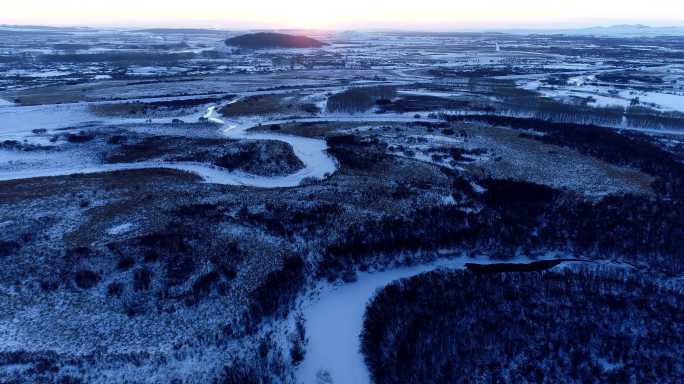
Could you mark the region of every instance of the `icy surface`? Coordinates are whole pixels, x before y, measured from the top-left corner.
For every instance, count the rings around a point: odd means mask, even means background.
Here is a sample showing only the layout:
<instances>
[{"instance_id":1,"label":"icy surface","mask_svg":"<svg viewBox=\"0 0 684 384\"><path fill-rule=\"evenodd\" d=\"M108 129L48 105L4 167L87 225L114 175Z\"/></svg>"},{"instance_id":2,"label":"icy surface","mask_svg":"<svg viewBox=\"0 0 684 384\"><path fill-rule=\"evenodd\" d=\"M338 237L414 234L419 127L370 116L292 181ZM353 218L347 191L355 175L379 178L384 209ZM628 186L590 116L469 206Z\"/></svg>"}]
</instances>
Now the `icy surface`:
<instances>
[{"instance_id":1,"label":"icy surface","mask_svg":"<svg viewBox=\"0 0 684 384\"><path fill-rule=\"evenodd\" d=\"M112 227L107 230L108 235L115 235L113 236L124 234L129 232L133 230L134 228L134 224L130 223L126 223L118 225Z\"/></svg>"}]
</instances>

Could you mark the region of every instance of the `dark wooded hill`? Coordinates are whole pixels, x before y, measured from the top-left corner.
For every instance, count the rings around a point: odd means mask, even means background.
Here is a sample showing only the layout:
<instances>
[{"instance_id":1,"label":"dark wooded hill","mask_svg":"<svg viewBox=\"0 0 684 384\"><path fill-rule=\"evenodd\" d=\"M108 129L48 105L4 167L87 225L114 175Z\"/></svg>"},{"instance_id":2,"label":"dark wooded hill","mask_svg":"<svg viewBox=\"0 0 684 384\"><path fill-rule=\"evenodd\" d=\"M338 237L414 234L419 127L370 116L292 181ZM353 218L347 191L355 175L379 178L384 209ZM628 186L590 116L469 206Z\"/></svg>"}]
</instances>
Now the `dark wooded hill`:
<instances>
[{"instance_id":1,"label":"dark wooded hill","mask_svg":"<svg viewBox=\"0 0 684 384\"><path fill-rule=\"evenodd\" d=\"M253 33L234 37L226 40L225 42L227 46L251 49L288 48L319 48L328 44L305 36L299 36L277 33Z\"/></svg>"}]
</instances>

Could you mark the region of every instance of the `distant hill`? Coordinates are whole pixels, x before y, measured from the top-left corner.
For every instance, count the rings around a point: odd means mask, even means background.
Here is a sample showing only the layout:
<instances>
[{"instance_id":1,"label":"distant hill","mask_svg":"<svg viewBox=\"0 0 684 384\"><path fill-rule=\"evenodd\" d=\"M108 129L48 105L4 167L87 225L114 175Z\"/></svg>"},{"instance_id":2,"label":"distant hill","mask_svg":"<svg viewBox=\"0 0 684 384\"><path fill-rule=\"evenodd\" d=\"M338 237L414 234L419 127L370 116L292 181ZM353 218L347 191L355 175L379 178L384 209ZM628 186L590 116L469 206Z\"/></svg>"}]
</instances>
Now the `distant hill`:
<instances>
[{"instance_id":1,"label":"distant hill","mask_svg":"<svg viewBox=\"0 0 684 384\"><path fill-rule=\"evenodd\" d=\"M256 33L238 36L225 40L227 46L251 49L289 48L319 48L328 44L305 36L298 36L279 33Z\"/></svg>"},{"instance_id":2,"label":"distant hill","mask_svg":"<svg viewBox=\"0 0 684 384\"><path fill-rule=\"evenodd\" d=\"M521 34L556 34L570 36L589 36L612 37L648 37L671 36L684 36L684 27L680 26L659 26L653 27L639 24L629 25L622 24L604 27L600 26L594 27L574 29L524 29L502 30L498 32Z\"/></svg>"},{"instance_id":3,"label":"distant hill","mask_svg":"<svg viewBox=\"0 0 684 384\"><path fill-rule=\"evenodd\" d=\"M196 34L214 34L225 33L225 31L213 29L184 28L151 28L147 29L142 29L131 31L134 32L148 33L159 34L183 34L187 35Z\"/></svg>"}]
</instances>

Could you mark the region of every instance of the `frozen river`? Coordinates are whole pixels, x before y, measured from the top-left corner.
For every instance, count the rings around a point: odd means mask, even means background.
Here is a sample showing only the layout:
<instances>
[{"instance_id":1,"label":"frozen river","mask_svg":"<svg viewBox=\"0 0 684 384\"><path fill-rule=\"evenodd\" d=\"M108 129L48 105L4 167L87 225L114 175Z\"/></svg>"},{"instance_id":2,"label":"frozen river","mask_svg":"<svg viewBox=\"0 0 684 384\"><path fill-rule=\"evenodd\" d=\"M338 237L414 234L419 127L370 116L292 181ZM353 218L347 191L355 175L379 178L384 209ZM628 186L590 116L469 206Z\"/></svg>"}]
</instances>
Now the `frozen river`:
<instances>
[{"instance_id":1,"label":"frozen river","mask_svg":"<svg viewBox=\"0 0 684 384\"><path fill-rule=\"evenodd\" d=\"M139 169L158 168L174 169L194 173L208 183L266 188L293 187L298 185L305 179L323 179L333 174L337 167L335 160L326 153L328 148L324 140L285 135L266 133L250 133L246 131L253 126L251 121L231 121L225 122L217 116L216 107L210 107L203 116L217 126L221 134L227 138L245 140L271 140L285 142L292 146L295 155L304 163L304 168L297 172L286 176L258 176L236 171L230 171L209 164L193 162L171 162L151 161L116 164L103 164L75 156L47 153L40 155L8 150L0 150L0 180L6 181L41 177L60 176ZM36 127L45 127L51 131L66 126L83 124L99 120L81 106L52 106L23 108L4 107L0 113L0 117L4 116L0 134L1 139L22 141L32 135L32 129ZM122 121L128 123L135 123L134 118Z\"/></svg>"}]
</instances>

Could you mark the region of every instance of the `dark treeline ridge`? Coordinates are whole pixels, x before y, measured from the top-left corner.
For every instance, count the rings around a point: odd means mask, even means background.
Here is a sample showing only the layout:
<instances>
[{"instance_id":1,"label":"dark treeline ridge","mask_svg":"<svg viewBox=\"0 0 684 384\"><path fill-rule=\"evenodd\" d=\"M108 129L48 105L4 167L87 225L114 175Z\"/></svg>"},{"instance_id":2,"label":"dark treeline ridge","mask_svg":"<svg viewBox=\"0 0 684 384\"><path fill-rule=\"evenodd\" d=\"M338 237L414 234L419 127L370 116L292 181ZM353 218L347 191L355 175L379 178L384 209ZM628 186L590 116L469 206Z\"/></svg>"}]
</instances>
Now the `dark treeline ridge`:
<instances>
[{"instance_id":1,"label":"dark treeline ridge","mask_svg":"<svg viewBox=\"0 0 684 384\"><path fill-rule=\"evenodd\" d=\"M157 53L153 52L146 53L134 52L109 52L105 53L77 54L74 53L64 54L44 54L37 57L37 61L45 63L98 63L105 62L124 65L132 64L141 65L169 65L169 64L192 59L197 56L192 53L169 53L161 52Z\"/></svg>"},{"instance_id":2,"label":"dark treeline ridge","mask_svg":"<svg viewBox=\"0 0 684 384\"><path fill-rule=\"evenodd\" d=\"M366 313L362 335L362 350L375 383L466 383L475 382L498 383L512 382L559 383L616 383L643 382L676 383L684 376L684 361L680 358L684 347L684 296L623 271L584 269L578 271L515 273L480 276L464 271L429 273L395 283L382 290L371 302Z\"/></svg>"},{"instance_id":3,"label":"dark treeline ridge","mask_svg":"<svg viewBox=\"0 0 684 384\"><path fill-rule=\"evenodd\" d=\"M569 147L576 149L580 152L617 165L634 167L658 178L653 188L657 191L680 199L684 198L684 164L674 155L653 144L648 137L642 134L632 132L623 134L614 129L593 125L552 122L548 120L491 115L473 115L463 116L443 114L442 118L450 122L474 121L496 126L503 126L523 130L531 130L544 133L544 136L530 135L528 137L550 144Z\"/></svg>"},{"instance_id":4,"label":"dark treeline ridge","mask_svg":"<svg viewBox=\"0 0 684 384\"><path fill-rule=\"evenodd\" d=\"M561 250L574 253L574 257L599 258L617 257L648 266L667 275L674 275L684 272L684 250L679 244L684 235L684 203L683 199L638 195L611 195L598 200L590 200L574 193L523 181L487 179L477 181L485 189L486 193L477 193L468 179L452 173L452 196L460 205L444 205L412 208L401 214L390 214L362 221L353 226L338 227L335 236L326 241L316 264L318 274L332 278L359 267L391 264L400 253L412 259L416 253L430 254L437 249L458 249L489 254L498 259L506 260L520 254L531 255L550 250ZM359 143L343 137L329 140L330 152L336 156L342 167L361 174L380 165L387 157L371 143ZM409 191L425 187L408 184L403 187ZM463 210L464 205L478 208L474 211Z\"/></svg>"},{"instance_id":5,"label":"dark treeline ridge","mask_svg":"<svg viewBox=\"0 0 684 384\"><path fill-rule=\"evenodd\" d=\"M417 95L406 95L394 101L387 99L382 99L377 101L380 111L385 112L391 112L408 113L439 110L452 110L468 108L472 105L469 101L459 100L455 100L441 97Z\"/></svg>"},{"instance_id":6,"label":"dark treeline ridge","mask_svg":"<svg viewBox=\"0 0 684 384\"><path fill-rule=\"evenodd\" d=\"M556 260L546 260L527 263L504 263L486 264L468 263L465 265L466 269L477 274L490 274L512 272L526 273L543 271L551 269L563 263L564 259L560 259Z\"/></svg>"},{"instance_id":7,"label":"dark treeline ridge","mask_svg":"<svg viewBox=\"0 0 684 384\"><path fill-rule=\"evenodd\" d=\"M333 112L345 112L349 113L360 112L365 112L375 106L378 101L385 100L390 100L397 95L396 87L390 86L374 86L370 87L355 87L328 97L327 106L328 111Z\"/></svg>"},{"instance_id":8,"label":"dark treeline ridge","mask_svg":"<svg viewBox=\"0 0 684 384\"><path fill-rule=\"evenodd\" d=\"M411 258L417 253L430 253L437 249L456 249L487 253L498 259L507 260L518 254L532 255L552 249L574 253L574 257L599 258L617 257L648 266L667 275L674 275L684 272L684 250L679 244L684 235L684 198L674 193L670 196L622 195L611 195L598 200L590 200L574 193L523 181L485 178L477 181L487 192L480 194L473 189L472 180L444 170L452 180L452 197L462 206L450 205L414 207L401 214L390 214L362 221L353 226L338 227L336 235L326 242L317 264L318 273L332 278L343 272L376 264L391 264L399 253ZM378 143L360 140L351 136L329 137L330 153L334 154L343 168L359 174L370 172L387 161L387 156ZM630 150L632 145L637 146L640 140L634 142L611 131L606 132L607 141L616 136L618 142L626 142L630 147L614 149L620 156L638 158L641 149ZM650 162L647 151L642 157L645 164L667 173L678 166L671 161L663 165ZM587 146L593 151L600 151L603 136L588 136ZM657 151L660 158L672 158L670 154L646 142L648 150ZM423 185L404 184L405 190L420 190ZM463 206L476 207L477 211L464 210Z\"/></svg>"},{"instance_id":9,"label":"dark treeline ridge","mask_svg":"<svg viewBox=\"0 0 684 384\"><path fill-rule=\"evenodd\" d=\"M391 263L397 253L431 252L441 248L456 248L489 253L495 258L506 260L518 254L532 254L551 249L559 249L589 258L617 257L648 266L667 275L676 275L684 272L684 251L679 243L684 236L684 205L680 202L674 203L638 196L612 196L593 202L548 188L549 196L536 200L534 193L528 198L523 195L513 199L505 196L511 191L548 191L545 187L524 182L501 180L490 180L483 184L490 189L484 196L485 204L477 214L466 212L456 206L439 206L412 210L403 215L392 215L361 223L354 227L342 229L336 239L327 244L318 266L320 274L333 274L360 266Z\"/></svg>"}]
</instances>

